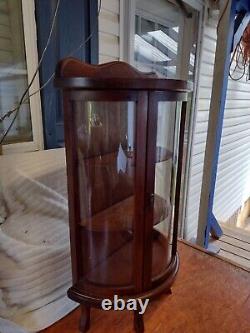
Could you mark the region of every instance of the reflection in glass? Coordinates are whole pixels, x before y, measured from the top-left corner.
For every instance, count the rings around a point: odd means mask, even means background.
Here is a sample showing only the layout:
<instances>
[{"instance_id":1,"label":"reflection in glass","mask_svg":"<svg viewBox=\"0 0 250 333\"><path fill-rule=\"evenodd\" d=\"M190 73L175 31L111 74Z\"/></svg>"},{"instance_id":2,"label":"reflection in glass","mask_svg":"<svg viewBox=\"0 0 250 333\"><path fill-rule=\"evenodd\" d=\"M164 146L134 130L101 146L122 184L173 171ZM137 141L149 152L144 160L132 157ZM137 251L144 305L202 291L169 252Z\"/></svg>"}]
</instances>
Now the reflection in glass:
<instances>
[{"instance_id":1,"label":"reflection in glass","mask_svg":"<svg viewBox=\"0 0 250 333\"><path fill-rule=\"evenodd\" d=\"M145 72L154 71L161 77L175 78L177 74L176 73L177 55L178 51L179 29L178 22L175 23L175 26L165 26L144 18L137 15L136 17L135 46L135 62L138 69Z\"/></svg>"},{"instance_id":2,"label":"reflection in glass","mask_svg":"<svg viewBox=\"0 0 250 333\"><path fill-rule=\"evenodd\" d=\"M7 0L1 0L0 31L0 116L17 106L20 99L28 84L26 60L23 27L21 1L17 0L5 1ZM32 141L32 131L30 111L30 107L29 102L25 102L21 108L18 116L4 143L11 143L28 141ZM1 137L9 126L13 118L13 116L0 123L0 135Z\"/></svg>"},{"instance_id":3,"label":"reflection in glass","mask_svg":"<svg viewBox=\"0 0 250 333\"><path fill-rule=\"evenodd\" d=\"M153 234L153 247L152 270L153 278L157 275L164 273L171 261L171 253L174 211L175 183L176 176L179 129L179 104L174 102L159 102L158 105L157 130L157 138L156 143L157 149L165 152L160 161L161 162L156 161L155 174L155 198L160 199L162 204L162 213L156 224L156 218L155 220ZM156 271L154 266L157 262L158 268Z\"/></svg>"},{"instance_id":4,"label":"reflection in glass","mask_svg":"<svg viewBox=\"0 0 250 333\"><path fill-rule=\"evenodd\" d=\"M82 255L83 269L81 280L84 288L88 289L93 285L102 287L109 286L130 286L134 283L133 276L135 240L134 233L136 223L135 214L136 137L136 105L133 101L128 102L74 101L73 105L75 126L78 167L78 180L80 207L80 225L82 244ZM179 103L173 102L159 102L157 114L157 135L155 155L155 180L152 213L152 220L143 222L152 224L153 228L152 247L152 278L154 279L165 272L172 259L172 250L173 218L179 130Z\"/></svg>"},{"instance_id":5,"label":"reflection in glass","mask_svg":"<svg viewBox=\"0 0 250 333\"><path fill-rule=\"evenodd\" d=\"M111 285L130 285L132 281L132 254L134 219L134 207L135 145L135 102L74 102L74 110L76 111L75 124L77 135L77 143L79 174L79 200L81 200L81 233L83 248L82 248L84 266L83 279L87 289L88 284Z\"/></svg>"},{"instance_id":6,"label":"reflection in glass","mask_svg":"<svg viewBox=\"0 0 250 333\"><path fill-rule=\"evenodd\" d=\"M146 10L142 10L142 5L143 1L138 1L139 10L135 18L134 58L136 67L143 72L155 72L160 77L165 77L173 79L183 79L193 81L194 79L195 63L198 26L198 12L187 5L188 11L192 13L192 18L187 20L179 7L168 1L165 2L166 18L159 17L157 13L157 9L152 10L149 16Z\"/></svg>"}]
</instances>

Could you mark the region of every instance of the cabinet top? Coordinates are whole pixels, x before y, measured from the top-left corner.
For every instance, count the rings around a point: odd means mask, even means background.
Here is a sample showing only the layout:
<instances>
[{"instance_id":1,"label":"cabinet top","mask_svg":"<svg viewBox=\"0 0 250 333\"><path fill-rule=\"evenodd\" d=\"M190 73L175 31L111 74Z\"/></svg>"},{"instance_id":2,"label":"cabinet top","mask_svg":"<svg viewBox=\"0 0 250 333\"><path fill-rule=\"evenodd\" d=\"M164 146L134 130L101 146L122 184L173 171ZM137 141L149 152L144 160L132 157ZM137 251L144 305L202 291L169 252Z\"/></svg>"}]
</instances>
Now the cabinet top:
<instances>
[{"instance_id":1,"label":"cabinet top","mask_svg":"<svg viewBox=\"0 0 250 333\"><path fill-rule=\"evenodd\" d=\"M59 62L56 69L55 86L65 89L75 89L98 90L154 90L180 92L188 92L192 90L192 83L182 80L178 80L159 78L158 79L156 73L144 73L139 71L125 62L119 61L115 61L103 64L97 65L88 64L81 61L72 57L63 59Z\"/></svg>"}]
</instances>

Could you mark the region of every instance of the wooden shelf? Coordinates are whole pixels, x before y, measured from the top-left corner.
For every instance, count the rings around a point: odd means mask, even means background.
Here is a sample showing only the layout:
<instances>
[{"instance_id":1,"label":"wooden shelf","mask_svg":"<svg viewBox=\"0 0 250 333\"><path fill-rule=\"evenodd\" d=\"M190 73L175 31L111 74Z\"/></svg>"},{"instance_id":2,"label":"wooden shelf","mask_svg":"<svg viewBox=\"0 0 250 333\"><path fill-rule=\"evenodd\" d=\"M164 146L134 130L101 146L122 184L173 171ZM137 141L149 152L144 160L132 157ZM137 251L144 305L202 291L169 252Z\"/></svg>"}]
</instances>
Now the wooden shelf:
<instances>
[{"instance_id":1,"label":"wooden shelf","mask_svg":"<svg viewBox=\"0 0 250 333\"><path fill-rule=\"evenodd\" d=\"M135 210L134 203L134 195L127 198L96 214L91 217L86 219L82 219L81 225L91 230L96 231L101 231L105 230L110 231L129 230L133 230L134 220L134 214ZM166 200L155 194L154 199L154 225L155 225L166 219L169 214L170 207L168 205Z\"/></svg>"},{"instance_id":2,"label":"wooden shelf","mask_svg":"<svg viewBox=\"0 0 250 333\"><path fill-rule=\"evenodd\" d=\"M100 286L128 286L133 284L132 278L133 256L133 239L132 234L119 232L115 231L116 232L111 232L109 242L105 243L105 234L98 232L92 232L88 243L84 242L84 247L82 250L86 257L85 261L85 278L81 280L82 288L91 289L91 285ZM153 244L152 269L152 280L156 277L164 273L168 266L169 257L168 252L170 250L168 238L158 231L154 230ZM86 230L81 234L85 241L84 233Z\"/></svg>"},{"instance_id":3,"label":"wooden shelf","mask_svg":"<svg viewBox=\"0 0 250 333\"><path fill-rule=\"evenodd\" d=\"M93 156L85 157L84 159L84 163L91 165L95 164L100 165L108 165L114 163L114 161L116 162L118 154L118 150L116 151L102 154ZM165 161L171 159L173 155L173 153L169 150L163 147L156 147L156 157L155 162L157 163ZM135 162L134 159L135 151L124 151L125 154L127 158L129 163Z\"/></svg>"},{"instance_id":4,"label":"wooden shelf","mask_svg":"<svg viewBox=\"0 0 250 333\"><path fill-rule=\"evenodd\" d=\"M134 153L130 150L127 154L127 161L125 166L125 170L118 170L117 165L117 152L110 153L81 160L82 162L80 166L84 172L84 177L88 180L81 189L82 193L81 196L88 206L86 208L86 218L81 223L83 226L88 224L95 230L102 229L106 222L113 230L131 229L133 225L134 208L135 164ZM166 218L168 214L168 209L166 200L155 195L154 206L154 224ZM172 157L172 153L166 149L157 147L157 162L166 161ZM90 193L91 190L91 195L87 198L85 193ZM91 219L87 217L92 215Z\"/></svg>"}]
</instances>

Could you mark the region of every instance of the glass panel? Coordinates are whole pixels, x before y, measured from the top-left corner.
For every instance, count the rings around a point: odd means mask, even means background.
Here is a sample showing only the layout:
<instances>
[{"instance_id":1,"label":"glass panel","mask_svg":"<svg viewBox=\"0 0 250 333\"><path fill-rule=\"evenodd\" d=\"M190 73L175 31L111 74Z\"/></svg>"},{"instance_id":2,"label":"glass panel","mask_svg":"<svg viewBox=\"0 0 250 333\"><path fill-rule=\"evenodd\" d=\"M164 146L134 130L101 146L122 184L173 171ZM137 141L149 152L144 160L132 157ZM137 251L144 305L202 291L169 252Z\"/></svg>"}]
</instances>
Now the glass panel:
<instances>
[{"instance_id":1,"label":"glass panel","mask_svg":"<svg viewBox=\"0 0 250 333\"><path fill-rule=\"evenodd\" d=\"M186 204L185 197L186 199L187 186L186 186L188 179L188 157L189 151L188 153L189 145L189 136L190 138L189 131L190 131L192 118L191 117L191 111L192 105L193 93L189 93L188 96L187 104L186 109L186 117L184 133L183 152L182 165L181 186L180 196L179 221L179 230L178 234L183 236L184 230Z\"/></svg>"},{"instance_id":2,"label":"glass panel","mask_svg":"<svg viewBox=\"0 0 250 333\"><path fill-rule=\"evenodd\" d=\"M17 0L8 1L6 0L1 0L0 31L0 116L13 109L17 104L28 85L26 59L24 41L22 14L21 1ZM25 102L22 106L14 125L3 143L11 143L28 141L32 141L32 131L30 109L29 102ZM13 116L9 117L4 122L0 123L0 138L11 123Z\"/></svg>"},{"instance_id":3,"label":"glass panel","mask_svg":"<svg viewBox=\"0 0 250 333\"><path fill-rule=\"evenodd\" d=\"M184 14L180 7L168 1L163 1L157 0L154 2L155 6L150 6L147 0L136 0L136 4L137 14L135 20L135 50L134 54L135 66L140 70L146 72L154 72L160 77L166 77L172 79L180 79L194 81L195 77L197 46L199 27L199 12L190 6L186 4L187 11L192 13L192 18L186 19ZM186 159L183 159L182 184L181 193L181 207L179 217L180 234L183 233L186 204L186 184L188 161L190 156L186 155ZM191 115L194 105L193 97L190 93L190 102L188 105L186 114L184 154L188 154L187 149L190 145L190 121L194 119ZM144 21L151 22L146 25Z\"/></svg>"},{"instance_id":4,"label":"glass panel","mask_svg":"<svg viewBox=\"0 0 250 333\"><path fill-rule=\"evenodd\" d=\"M165 41L162 45L162 40L167 37L169 33L169 29L163 26L159 26L154 22L137 16L136 21L135 48L135 64L138 69L142 71L147 72L151 71L156 72L159 76L172 77L175 73L175 68L168 68L168 64L171 59L169 56L169 52L172 54ZM176 58L176 51L174 57Z\"/></svg>"},{"instance_id":5,"label":"glass panel","mask_svg":"<svg viewBox=\"0 0 250 333\"><path fill-rule=\"evenodd\" d=\"M157 128L157 139L156 143L157 147L155 174L154 212L153 243L153 258L152 273L153 277L163 273L170 263L171 259L172 234L173 228L173 218L175 191L176 165L178 148L178 139L179 133L178 129L179 123L179 103L173 102L159 102L158 105Z\"/></svg>"},{"instance_id":6,"label":"glass panel","mask_svg":"<svg viewBox=\"0 0 250 333\"><path fill-rule=\"evenodd\" d=\"M137 0L136 5L138 13L135 18L135 29L134 54L135 66L140 70L144 72L155 72L160 77L165 77L173 79L177 79L194 80L194 73L195 63L198 26L198 12L186 5L188 11L192 13L192 17L187 20L179 6L175 5L169 1L162 2L156 1L155 7L149 7L148 1L142 0Z\"/></svg>"},{"instance_id":7,"label":"glass panel","mask_svg":"<svg viewBox=\"0 0 250 333\"><path fill-rule=\"evenodd\" d=\"M132 284L132 277L133 257L132 253L133 237L134 209L135 141L135 102L93 102L74 102L79 172L79 182L81 214L81 221L82 253L84 266L83 281L87 287L92 284L102 286L124 286Z\"/></svg>"}]
</instances>

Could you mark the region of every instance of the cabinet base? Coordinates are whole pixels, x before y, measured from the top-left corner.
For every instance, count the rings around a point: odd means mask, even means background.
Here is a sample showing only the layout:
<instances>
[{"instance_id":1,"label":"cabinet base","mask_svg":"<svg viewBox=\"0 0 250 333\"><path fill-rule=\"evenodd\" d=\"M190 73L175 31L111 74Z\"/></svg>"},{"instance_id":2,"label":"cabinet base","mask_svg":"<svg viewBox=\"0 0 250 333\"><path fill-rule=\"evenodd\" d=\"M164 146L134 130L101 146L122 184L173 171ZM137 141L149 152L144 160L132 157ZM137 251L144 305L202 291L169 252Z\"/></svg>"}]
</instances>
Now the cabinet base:
<instances>
[{"instance_id":1,"label":"cabinet base","mask_svg":"<svg viewBox=\"0 0 250 333\"><path fill-rule=\"evenodd\" d=\"M139 314L139 312L138 311L134 311L134 331L137 333L143 333L144 331L144 326L143 315Z\"/></svg>"},{"instance_id":2,"label":"cabinet base","mask_svg":"<svg viewBox=\"0 0 250 333\"><path fill-rule=\"evenodd\" d=\"M73 300L81 304L81 313L80 324L79 328L81 333L87 332L90 326L90 309L93 305L93 307L101 308L102 300L106 298L113 299L113 296L117 293L110 291L110 295L107 294L102 297L104 298L99 298L88 295L81 290L80 285L76 284L68 290L68 296ZM179 266L179 259L178 254L173 258L169 268L169 273L165 280L154 288L143 293L138 294L122 295L116 294L125 300L133 298L134 299L152 299L159 295L164 293L168 295L172 293L171 290L171 286L173 283L177 273ZM140 333L144 331L143 315L140 315L138 311L134 311L134 328L135 332Z\"/></svg>"},{"instance_id":3,"label":"cabinet base","mask_svg":"<svg viewBox=\"0 0 250 333\"><path fill-rule=\"evenodd\" d=\"M90 327L90 306L85 304L81 304L81 314L79 326L79 331L82 333L84 333L88 331Z\"/></svg>"}]
</instances>

